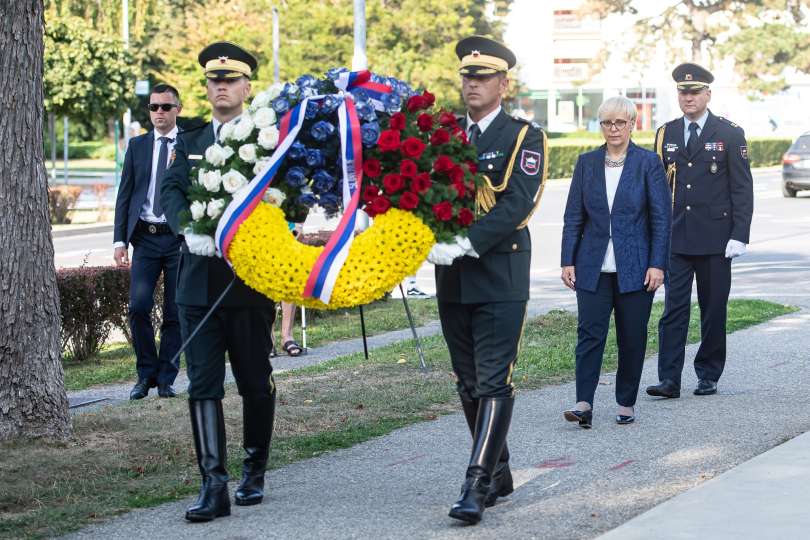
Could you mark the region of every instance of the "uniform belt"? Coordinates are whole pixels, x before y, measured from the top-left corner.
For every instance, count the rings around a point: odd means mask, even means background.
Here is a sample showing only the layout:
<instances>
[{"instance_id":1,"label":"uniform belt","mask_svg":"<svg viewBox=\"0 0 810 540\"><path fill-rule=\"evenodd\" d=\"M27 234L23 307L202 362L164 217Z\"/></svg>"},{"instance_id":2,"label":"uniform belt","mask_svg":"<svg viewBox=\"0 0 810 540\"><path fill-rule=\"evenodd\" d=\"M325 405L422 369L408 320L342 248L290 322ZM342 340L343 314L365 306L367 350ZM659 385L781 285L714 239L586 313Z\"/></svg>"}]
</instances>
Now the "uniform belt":
<instances>
[{"instance_id":1,"label":"uniform belt","mask_svg":"<svg viewBox=\"0 0 810 540\"><path fill-rule=\"evenodd\" d=\"M136 227L140 231L149 234L155 235L162 234L172 234L171 228L165 223L151 223L143 220L139 220Z\"/></svg>"}]
</instances>

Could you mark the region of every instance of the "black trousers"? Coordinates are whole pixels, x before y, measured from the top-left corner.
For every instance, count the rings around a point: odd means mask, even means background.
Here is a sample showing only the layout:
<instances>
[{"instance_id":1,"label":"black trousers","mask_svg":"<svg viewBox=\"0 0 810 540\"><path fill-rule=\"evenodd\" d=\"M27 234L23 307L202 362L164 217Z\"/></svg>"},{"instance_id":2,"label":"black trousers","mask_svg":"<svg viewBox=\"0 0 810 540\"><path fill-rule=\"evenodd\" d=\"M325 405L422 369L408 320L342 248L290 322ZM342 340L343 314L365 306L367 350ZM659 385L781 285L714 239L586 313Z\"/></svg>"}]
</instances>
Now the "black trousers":
<instances>
[{"instance_id":1,"label":"black trousers","mask_svg":"<svg viewBox=\"0 0 810 540\"><path fill-rule=\"evenodd\" d=\"M136 358L136 366L139 380L148 380L151 386L167 384L173 384L179 369L179 361L171 362L181 345L181 337L176 300L176 285L180 240L171 233L161 234L150 234L136 230L131 239L133 250L131 273L129 309L129 321ZM161 273L164 278L163 320L160 330L160 348L158 353L151 316L154 303L154 291Z\"/></svg>"},{"instance_id":2,"label":"black trousers","mask_svg":"<svg viewBox=\"0 0 810 540\"><path fill-rule=\"evenodd\" d=\"M660 380L670 379L680 386L685 353L690 315L692 281L696 278L701 321L701 343L695 358L694 365L698 378L718 381L723 371L726 357L726 332L727 306L731 283L731 261L722 254L697 256L684 255L672 253L670 257L670 266L665 299L665 309L659 325L659 364L658 371Z\"/></svg>"},{"instance_id":3,"label":"black trousers","mask_svg":"<svg viewBox=\"0 0 810 540\"><path fill-rule=\"evenodd\" d=\"M459 304L439 301L438 305L443 334L448 346L453 369L458 379L457 386L459 394L468 399L513 397L512 373L518 354L526 312L526 302L500 302L476 304Z\"/></svg>"},{"instance_id":4,"label":"black trousers","mask_svg":"<svg viewBox=\"0 0 810 540\"><path fill-rule=\"evenodd\" d=\"M577 289L578 321L578 341L575 349L576 365L575 369L577 402L584 401L593 406L594 396L598 383L609 327L611 312L614 316L618 354L618 367L615 386L616 400L620 406L631 407L635 405L645 357L648 332L647 331L654 293L642 290L621 294L619 290L616 273L600 273L596 291L592 292Z\"/></svg>"},{"instance_id":5,"label":"black trousers","mask_svg":"<svg viewBox=\"0 0 810 540\"><path fill-rule=\"evenodd\" d=\"M275 388L270 357L272 347L271 332L276 310L272 306L259 308L218 308L200 330L185 351L189 381L189 400L221 400L224 396L225 357L227 353L240 395L244 397L269 397ZM208 307L179 305L181 325L184 341L198 325L208 311Z\"/></svg>"}]
</instances>

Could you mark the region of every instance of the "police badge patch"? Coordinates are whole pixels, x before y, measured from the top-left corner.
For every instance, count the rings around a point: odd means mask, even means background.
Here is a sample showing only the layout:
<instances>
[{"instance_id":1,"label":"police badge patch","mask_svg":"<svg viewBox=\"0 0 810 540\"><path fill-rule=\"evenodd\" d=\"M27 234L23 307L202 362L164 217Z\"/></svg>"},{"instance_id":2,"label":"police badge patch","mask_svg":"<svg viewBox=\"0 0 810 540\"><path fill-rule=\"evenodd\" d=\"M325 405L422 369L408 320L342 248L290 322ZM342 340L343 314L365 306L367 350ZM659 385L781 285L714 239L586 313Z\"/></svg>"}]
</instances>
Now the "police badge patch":
<instances>
[{"instance_id":1,"label":"police badge patch","mask_svg":"<svg viewBox=\"0 0 810 540\"><path fill-rule=\"evenodd\" d=\"M748 154L748 149L747 145L742 145L744 146L740 146L740 152L741 156L743 159L748 160L749 159Z\"/></svg>"},{"instance_id":2,"label":"police badge patch","mask_svg":"<svg viewBox=\"0 0 810 540\"><path fill-rule=\"evenodd\" d=\"M541 153L528 150L523 150L521 154L520 167L523 172L528 175L534 175L538 173L540 169Z\"/></svg>"}]
</instances>

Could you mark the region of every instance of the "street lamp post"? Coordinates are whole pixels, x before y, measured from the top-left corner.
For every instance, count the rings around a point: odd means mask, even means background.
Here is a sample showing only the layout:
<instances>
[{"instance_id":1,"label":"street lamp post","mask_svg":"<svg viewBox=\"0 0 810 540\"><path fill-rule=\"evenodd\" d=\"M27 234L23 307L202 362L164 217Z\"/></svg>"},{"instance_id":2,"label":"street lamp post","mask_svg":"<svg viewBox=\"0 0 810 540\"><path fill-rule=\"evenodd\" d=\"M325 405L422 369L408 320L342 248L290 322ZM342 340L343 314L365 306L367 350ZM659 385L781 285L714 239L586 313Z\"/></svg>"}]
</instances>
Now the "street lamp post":
<instances>
[{"instance_id":1,"label":"street lamp post","mask_svg":"<svg viewBox=\"0 0 810 540\"><path fill-rule=\"evenodd\" d=\"M274 82L276 83L280 82L279 50L280 45L279 30L279 15L277 7L273 7L272 11L273 17L273 53L274 75Z\"/></svg>"},{"instance_id":2,"label":"street lamp post","mask_svg":"<svg viewBox=\"0 0 810 540\"><path fill-rule=\"evenodd\" d=\"M122 0L122 37L124 48L124 50L129 50L128 8L128 0ZM127 148L130 136L129 135L129 127L131 120L131 112L129 108L127 108L123 115L124 147ZM117 140L115 142L117 145Z\"/></svg>"}]
</instances>

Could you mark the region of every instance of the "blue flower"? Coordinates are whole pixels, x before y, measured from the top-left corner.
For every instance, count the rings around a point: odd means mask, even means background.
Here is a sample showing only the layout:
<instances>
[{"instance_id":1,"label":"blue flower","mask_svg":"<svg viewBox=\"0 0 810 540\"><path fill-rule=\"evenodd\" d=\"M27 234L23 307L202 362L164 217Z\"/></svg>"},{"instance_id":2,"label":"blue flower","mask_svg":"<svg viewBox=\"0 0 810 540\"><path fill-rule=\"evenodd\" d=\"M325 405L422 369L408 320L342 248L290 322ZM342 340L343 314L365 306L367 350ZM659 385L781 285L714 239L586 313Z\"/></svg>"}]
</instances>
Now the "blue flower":
<instances>
[{"instance_id":1,"label":"blue flower","mask_svg":"<svg viewBox=\"0 0 810 540\"><path fill-rule=\"evenodd\" d=\"M368 94L364 89L360 88L354 88L350 90L350 92L354 99L355 103L359 105L359 104L366 103L370 102L370 98Z\"/></svg>"},{"instance_id":2,"label":"blue flower","mask_svg":"<svg viewBox=\"0 0 810 540\"><path fill-rule=\"evenodd\" d=\"M322 142L326 141L335 131L335 127L330 123L326 121L318 121L312 126L311 130L311 134L313 138L317 141Z\"/></svg>"},{"instance_id":3,"label":"blue flower","mask_svg":"<svg viewBox=\"0 0 810 540\"><path fill-rule=\"evenodd\" d=\"M390 93L392 94L387 94L382 98L382 102L386 113L393 114L400 111L402 105L402 101L400 97L395 93Z\"/></svg>"},{"instance_id":4,"label":"blue flower","mask_svg":"<svg viewBox=\"0 0 810 540\"><path fill-rule=\"evenodd\" d=\"M293 160L297 160L304 159L306 156L307 149L301 142L295 141L290 147L287 154L288 157Z\"/></svg>"},{"instance_id":5,"label":"blue flower","mask_svg":"<svg viewBox=\"0 0 810 540\"><path fill-rule=\"evenodd\" d=\"M375 146L379 137L380 133L380 126L375 122L369 122L361 125L362 135L362 141L364 146L369 148Z\"/></svg>"},{"instance_id":6,"label":"blue flower","mask_svg":"<svg viewBox=\"0 0 810 540\"><path fill-rule=\"evenodd\" d=\"M272 101L271 105L274 110L278 115L282 115L289 111L290 107L289 101L283 96L279 96Z\"/></svg>"},{"instance_id":7,"label":"blue flower","mask_svg":"<svg viewBox=\"0 0 810 540\"><path fill-rule=\"evenodd\" d=\"M395 90L401 99L406 99L416 94L414 91L407 83L398 80L396 83Z\"/></svg>"},{"instance_id":8,"label":"blue flower","mask_svg":"<svg viewBox=\"0 0 810 540\"><path fill-rule=\"evenodd\" d=\"M305 159L308 167L312 168L316 168L321 167L325 164L325 159L323 153L318 149L307 149Z\"/></svg>"},{"instance_id":9,"label":"blue flower","mask_svg":"<svg viewBox=\"0 0 810 540\"><path fill-rule=\"evenodd\" d=\"M315 195L311 192L306 192L299 195L297 199L298 203L309 208L313 207L317 203L317 199Z\"/></svg>"},{"instance_id":10,"label":"blue flower","mask_svg":"<svg viewBox=\"0 0 810 540\"><path fill-rule=\"evenodd\" d=\"M314 119L317 115L319 111L319 106L317 102L313 101L308 101L304 114L305 119L310 120Z\"/></svg>"},{"instance_id":11,"label":"blue flower","mask_svg":"<svg viewBox=\"0 0 810 540\"><path fill-rule=\"evenodd\" d=\"M326 211L327 215L331 215L336 213L339 211L340 199L337 194L331 193L324 193L319 196L319 205Z\"/></svg>"},{"instance_id":12,"label":"blue flower","mask_svg":"<svg viewBox=\"0 0 810 540\"><path fill-rule=\"evenodd\" d=\"M300 90L298 86L294 84L288 82L284 84L281 95L290 98L294 99L300 97Z\"/></svg>"},{"instance_id":13,"label":"blue flower","mask_svg":"<svg viewBox=\"0 0 810 540\"><path fill-rule=\"evenodd\" d=\"M337 68L332 68L327 71L326 76L330 79L334 81L338 79L340 73L346 72L350 71L344 67L335 67Z\"/></svg>"},{"instance_id":14,"label":"blue flower","mask_svg":"<svg viewBox=\"0 0 810 540\"><path fill-rule=\"evenodd\" d=\"M375 73L371 73L370 80L372 82L376 83L385 84L386 82L386 78Z\"/></svg>"},{"instance_id":15,"label":"blue flower","mask_svg":"<svg viewBox=\"0 0 810 540\"><path fill-rule=\"evenodd\" d=\"M310 87L314 87L317 81L312 75L307 74L303 75L296 80L296 85L301 89Z\"/></svg>"},{"instance_id":16,"label":"blue flower","mask_svg":"<svg viewBox=\"0 0 810 540\"><path fill-rule=\"evenodd\" d=\"M326 171L322 169L318 169L314 174L312 178L312 188L315 193L327 193L332 189L336 181L334 177Z\"/></svg>"},{"instance_id":17,"label":"blue flower","mask_svg":"<svg viewBox=\"0 0 810 540\"><path fill-rule=\"evenodd\" d=\"M342 102L342 98L338 96L334 95L328 95L322 100L320 111L323 116L328 116L335 112Z\"/></svg>"},{"instance_id":18,"label":"blue flower","mask_svg":"<svg viewBox=\"0 0 810 540\"><path fill-rule=\"evenodd\" d=\"M307 172L305 168L296 166L290 168L287 172L285 179L287 184L292 187L297 188L304 186L307 182Z\"/></svg>"},{"instance_id":19,"label":"blue flower","mask_svg":"<svg viewBox=\"0 0 810 540\"><path fill-rule=\"evenodd\" d=\"M373 106L369 101L364 103L360 103L356 105L357 113L361 120L365 122L372 122L377 120L376 112Z\"/></svg>"}]
</instances>

